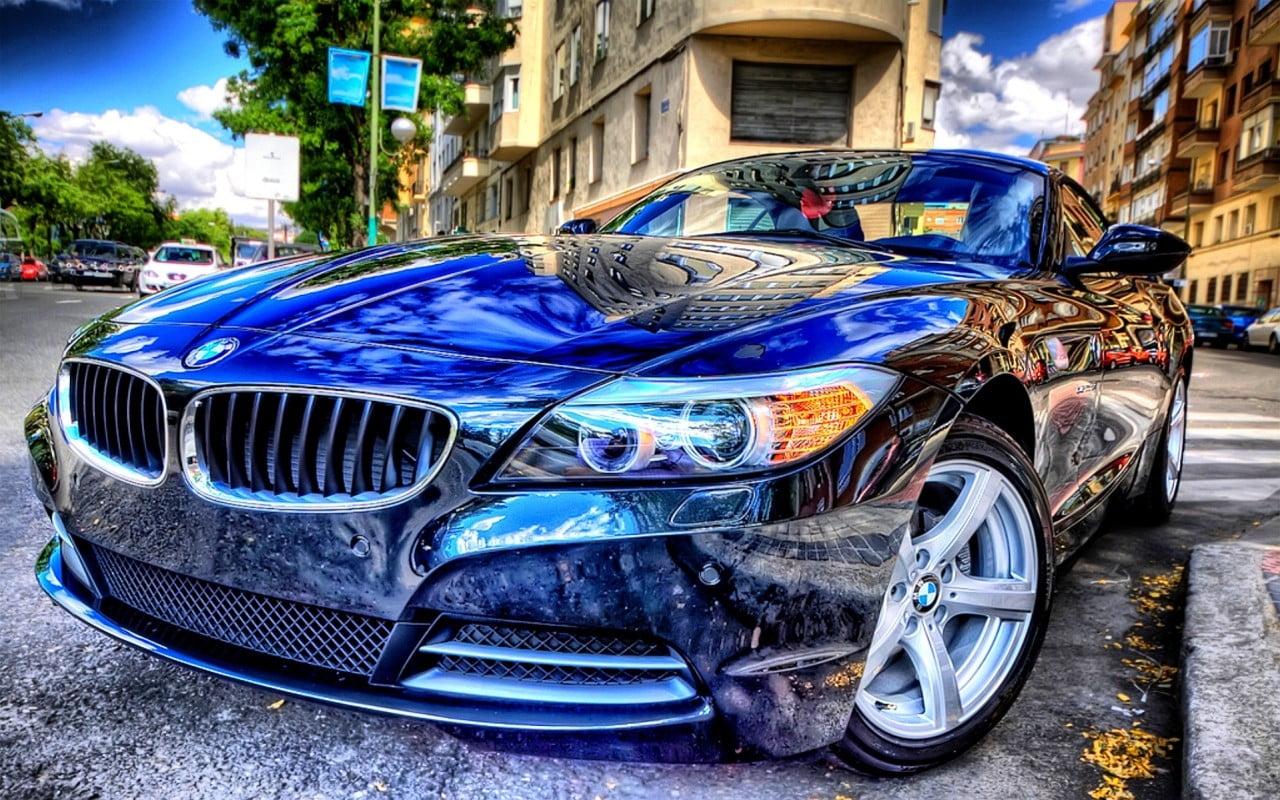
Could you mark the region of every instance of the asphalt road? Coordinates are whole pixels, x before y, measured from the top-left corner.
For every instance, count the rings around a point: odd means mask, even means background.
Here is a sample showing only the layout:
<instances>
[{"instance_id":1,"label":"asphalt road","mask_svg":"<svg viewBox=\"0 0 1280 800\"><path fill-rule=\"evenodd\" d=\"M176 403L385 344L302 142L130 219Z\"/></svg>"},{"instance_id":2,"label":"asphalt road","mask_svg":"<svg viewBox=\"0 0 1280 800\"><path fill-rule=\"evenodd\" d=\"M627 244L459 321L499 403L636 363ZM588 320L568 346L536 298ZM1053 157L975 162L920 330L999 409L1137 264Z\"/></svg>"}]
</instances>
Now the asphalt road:
<instances>
[{"instance_id":1,"label":"asphalt road","mask_svg":"<svg viewBox=\"0 0 1280 800\"><path fill-rule=\"evenodd\" d=\"M7 798L710 798L839 798L888 797L1083 798L1102 785L1104 764L1139 798L1172 798L1180 792L1181 751L1170 739L1181 736L1176 673L1181 613L1181 566L1194 543L1247 536L1256 524L1280 513L1280 358L1260 354L1198 350L1191 391L1191 427L1183 495L1171 523L1158 528L1109 527L1059 579L1053 620L1038 666L1012 712L981 745L949 766L910 779L873 781L842 771L820 757L770 763L690 766L588 761L503 753L460 741L427 724L364 715L272 696L172 666L99 635L55 607L36 587L31 567L51 530L28 485L21 416L50 385L62 345L75 326L129 298L114 292L0 283L0 476L0 797Z\"/></svg>"}]
</instances>

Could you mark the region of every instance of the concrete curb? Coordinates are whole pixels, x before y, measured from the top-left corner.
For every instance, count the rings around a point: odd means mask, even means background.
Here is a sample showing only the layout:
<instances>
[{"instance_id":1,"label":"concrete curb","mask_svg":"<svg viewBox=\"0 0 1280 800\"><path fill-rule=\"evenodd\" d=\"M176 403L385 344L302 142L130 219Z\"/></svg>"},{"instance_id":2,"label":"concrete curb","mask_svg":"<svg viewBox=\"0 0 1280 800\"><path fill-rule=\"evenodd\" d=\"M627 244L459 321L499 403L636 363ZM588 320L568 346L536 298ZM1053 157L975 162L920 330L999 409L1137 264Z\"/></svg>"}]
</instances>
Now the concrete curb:
<instances>
[{"instance_id":1,"label":"concrete curb","mask_svg":"<svg viewBox=\"0 0 1280 800\"><path fill-rule=\"evenodd\" d=\"M1280 653L1280 615L1273 603L1263 571L1264 556L1272 563L1278 548L1250 542L1221 542L1196 546L1190 558L1182 654L1184 728L1183 796L1195 800L1246 800L1280 796Z\"/></svg>"}]
</instances>

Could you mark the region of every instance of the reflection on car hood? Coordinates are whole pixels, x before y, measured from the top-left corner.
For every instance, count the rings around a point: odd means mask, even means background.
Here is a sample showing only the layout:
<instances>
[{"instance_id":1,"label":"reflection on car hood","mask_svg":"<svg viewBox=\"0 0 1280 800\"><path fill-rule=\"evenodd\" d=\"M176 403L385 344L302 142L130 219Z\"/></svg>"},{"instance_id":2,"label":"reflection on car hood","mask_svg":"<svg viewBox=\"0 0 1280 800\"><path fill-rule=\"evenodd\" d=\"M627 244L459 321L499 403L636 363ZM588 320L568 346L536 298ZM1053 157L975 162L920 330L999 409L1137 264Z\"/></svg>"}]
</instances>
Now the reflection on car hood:
<instances>
[{"instance_id":1,"label":"reflection on car hood","mask_svg":"<svg viewBox=\"0 0 1280 800\"><path fill-rule=\"evenodd\" d=\"M841 308L866 295L940 284L1003 277L1007 272L988 265L902 258L874 250L803 241L717 238L675 239L621 235L452 237L235 270L186 284L121 310L115 322L180 324L317 336L391 347L624 372L650 360L730 331L829 305Z\"/></svg>"}]
</instances>

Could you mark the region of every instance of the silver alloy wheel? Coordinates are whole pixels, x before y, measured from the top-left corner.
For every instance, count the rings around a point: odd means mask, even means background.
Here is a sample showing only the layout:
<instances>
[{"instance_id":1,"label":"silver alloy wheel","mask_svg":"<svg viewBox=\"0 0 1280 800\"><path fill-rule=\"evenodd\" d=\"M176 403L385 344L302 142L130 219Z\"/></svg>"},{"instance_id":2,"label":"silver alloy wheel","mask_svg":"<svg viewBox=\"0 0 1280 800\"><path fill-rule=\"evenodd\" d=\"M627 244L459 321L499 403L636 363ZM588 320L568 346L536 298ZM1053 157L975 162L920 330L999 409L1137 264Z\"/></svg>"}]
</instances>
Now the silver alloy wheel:
<instances>
[{"instance_id":1,"label":"silver alloy wheel","mask_svg":"<svg viewBox=\"0 0 1280 800\"><path fill-rule=\"evenodd\" d=\"M1185 446L1186 422L1186 383L1182 380L1177 380L1169 412L1169 421L1165 467L1165 487L1166 499L1172 503L1176 495L1180 479Z\"/></svg>"},{"instance_id":2,"label":"silver alloy wheel","mask_svg":"<svg viewBox=\"0 0 1280 800\"><path fill-rule=\"evenodd\" d=\"M1024 497L1001 471L977 460L957 459L937 462L928 474L921 502L922 530L913 536L904 536L868 652L855 704L866 721L884 734L910 740L928 739L952 731L982 709L1005 683L1016 664L1032 626L1038 591L1036 529Z\"/></svg>"}]
</instances>

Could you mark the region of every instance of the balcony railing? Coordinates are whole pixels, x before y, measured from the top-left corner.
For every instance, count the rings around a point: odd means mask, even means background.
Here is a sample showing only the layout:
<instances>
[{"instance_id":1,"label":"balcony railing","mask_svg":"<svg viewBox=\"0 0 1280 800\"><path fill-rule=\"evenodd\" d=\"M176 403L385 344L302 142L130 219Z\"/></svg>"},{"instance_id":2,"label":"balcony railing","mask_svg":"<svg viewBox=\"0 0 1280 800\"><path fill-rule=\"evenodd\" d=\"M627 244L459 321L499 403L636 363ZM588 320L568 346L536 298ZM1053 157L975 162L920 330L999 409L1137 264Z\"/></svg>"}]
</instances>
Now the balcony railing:
<instances>
[{"instance_id":1,"label":"balcony railing","mask_svg":"<svg viewBox=\"0 0 1280 800\"><path fill-rule=\"evenodd\" d=\"M1216 150L1219 139L1219 130L1216 124L1208 123L1191 128L1178 139L1176 157L1181 158L1192 158L1211 153Z\"/></svg>"},{"instance_id":2,"label":"balcony railing","mask_svg":"<svg viewBox=\"0 0 1280 800\"><path fill-rule=\"evenodd\" d=\"M1249 31L1247 39L1249 45L1264 45L1280 43L1280 0L1259 0L1249 14Z\"/></svg>"},{"instance_id":3,"label":"balcony railing","mask_svg":"<svg viewBox=\"0 0 1280 800\"><path fill-rule=\"evenodd\" d=\"M1182 92L1183 96L1189 98L1206 98L1217 94L1226 80L1230 59L1229 55L1208 56L1195 65L1189 65L1187 74L1183 83Z\"/></svg>"},{"instance_id":4,"label":"balcony railing","mask_svg":"<svg viewBox=\"0 0 1280 800\"><path fill-rule=\"evenodd\" d=\"M1159 181L1163 175L1163 168L1157 167L1144 172L1134 178L1132 188L1136 192L1153 185Z\"/></svg>"},{"instance_id":5,"label":"balcony railing","mask_svg":"<svg viewBox=\"0 0 1280 800\"><path fill-rule=\"evenodd\" d=\"M1238 190L1247 189L1251 190L1271 185L1280 179L1280 147L1270 147L1255 152L1237 161L1234 173L1234 187Z\"/></svg>"},{"instance_id":6,"label":"balcony railing","mask_svg":"<svg viewBox=\"0 0 1280 800\"><path fill-rule=\"evenodd\" d=\"M1256 85L1246 94L1241 97L1239 105L1239 111L1241 115L1246 115L1258 109L1267 104L1280 101L1280 79L1273 77ZM1273 0L1279 6L1280 0Z\"/></svg>"}]
</instances>

